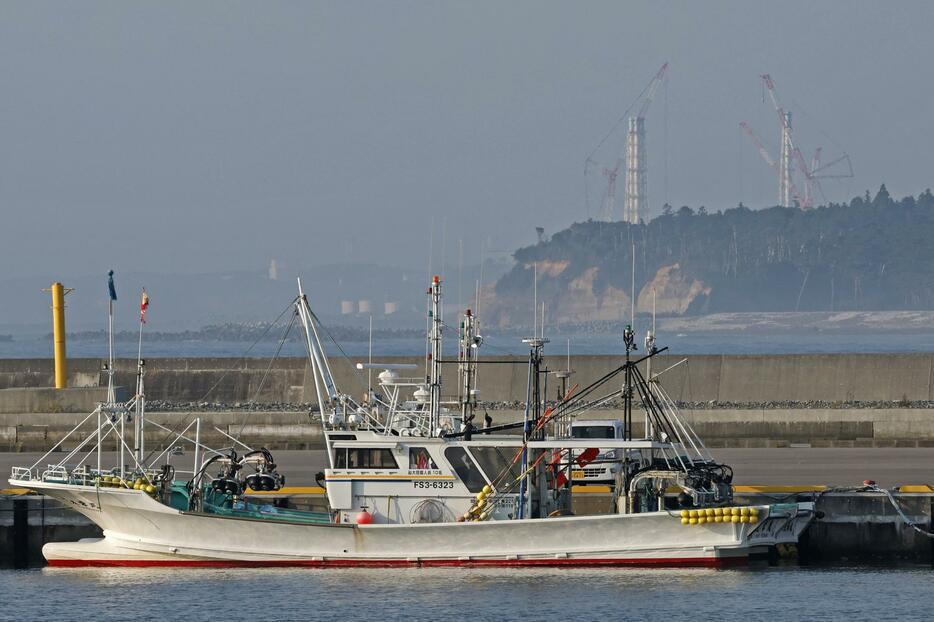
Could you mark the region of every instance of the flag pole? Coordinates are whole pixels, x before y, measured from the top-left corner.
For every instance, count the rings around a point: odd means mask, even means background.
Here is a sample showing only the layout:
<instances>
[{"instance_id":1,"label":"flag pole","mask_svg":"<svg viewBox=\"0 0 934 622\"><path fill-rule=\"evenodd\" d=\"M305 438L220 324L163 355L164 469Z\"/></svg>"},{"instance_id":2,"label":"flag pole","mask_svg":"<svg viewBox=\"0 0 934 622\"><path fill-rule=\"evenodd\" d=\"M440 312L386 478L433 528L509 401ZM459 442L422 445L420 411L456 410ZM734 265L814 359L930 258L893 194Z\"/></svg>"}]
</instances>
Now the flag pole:
<instances>
[{"instance_id":1,"label":"flag pole","mask_svg":"<svg viewBox=\"0 0 934 622\"><path fill-rule=\"evenodd\" d=\"M116 299L116 292L113 277L114 271L110 270L108 274L109 327L109 333L108 337L109 351L108 374L108 385L107 402L112 405L116 401L113 381L114 373L114 302Z\"/></svg>"},{"instance_id":2,"label":"flag pole","mask_svg":"<svg viewBox=\"0 0 934 622\"><path fill-rule=\"evenodd\" d=\"M109 355L107 372L108 376L107 405L112 422L114 413L119 412L120 420L120 437L119 441L120 463L120 479L125 478L125 424L126 414L125 409L116 410L116 402L114 382L114 303L117 299L113 277L115 272L111 269L108 273L108 325L109 331L108 335Z\"/></svg>"},{"instance_id":3,"label":"flag pole","mask_svg":"<svg viewBox=\"0 0 934 622\"><path fill-rule=\"evenodd\" d=\"M107 399L110 404L115 403L115 394L113 381L114 371L114 308L113 299L109 299L109 352L108 375L108 389Z\"/></svg>"}]
</instances>

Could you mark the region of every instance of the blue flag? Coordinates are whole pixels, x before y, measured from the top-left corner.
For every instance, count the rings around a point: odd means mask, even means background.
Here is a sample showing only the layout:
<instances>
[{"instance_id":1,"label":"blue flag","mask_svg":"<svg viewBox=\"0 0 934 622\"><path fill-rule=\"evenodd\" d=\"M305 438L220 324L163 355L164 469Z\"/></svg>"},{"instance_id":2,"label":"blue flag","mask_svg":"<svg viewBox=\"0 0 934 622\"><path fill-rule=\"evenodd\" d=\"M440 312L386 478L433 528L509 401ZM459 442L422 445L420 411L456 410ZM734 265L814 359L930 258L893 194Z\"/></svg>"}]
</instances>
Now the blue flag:
<instances>
[{"instance_id":1,"label":"blue flag","mask_svg":"<svg viewBox=\"0 0 934 622\"><path fill-rule=\"evenodd\" d=\"M114 273L112 269L108 273L108 286L110 299L113 301L117 301L117 296L114 282L113 277Z\"/></svg>"}]
</instances>

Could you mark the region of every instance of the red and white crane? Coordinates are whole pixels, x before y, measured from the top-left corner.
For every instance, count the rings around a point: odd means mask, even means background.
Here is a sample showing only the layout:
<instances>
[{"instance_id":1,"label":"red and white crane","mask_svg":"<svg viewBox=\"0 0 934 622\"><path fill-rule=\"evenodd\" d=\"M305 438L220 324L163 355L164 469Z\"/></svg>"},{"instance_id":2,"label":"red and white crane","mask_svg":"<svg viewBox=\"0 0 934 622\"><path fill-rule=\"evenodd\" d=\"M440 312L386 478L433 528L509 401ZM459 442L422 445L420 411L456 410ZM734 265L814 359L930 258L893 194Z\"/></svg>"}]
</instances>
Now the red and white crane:
<instances>
[{"instance_id":1,"label":"red and white crane","mask_svg":"<svg viewBox=\"0 0 934 622\"><path fill-rule=\"evenodd\" d=\"M792 114L781 105L774 82L769 74L761 74L763 90L767 91L778 118L781 131L781 142L779 158L777 162L769 156L762 143L746 123L739 124L750 137L770 166L777 171L779 183L779 205L786 207L798 206L802 209L811 209L816 194L823 195L820 179L853 177L852 165L849 156L845 154L821 167L821 147L816 149L809 167L801 151L794 143L792 135ZM795 165L805 178L805 191L803 196L798 192L793 180L793 170ZM836 165L846 163L847 171L840 171Z\"/></svg>"}]
</instances>

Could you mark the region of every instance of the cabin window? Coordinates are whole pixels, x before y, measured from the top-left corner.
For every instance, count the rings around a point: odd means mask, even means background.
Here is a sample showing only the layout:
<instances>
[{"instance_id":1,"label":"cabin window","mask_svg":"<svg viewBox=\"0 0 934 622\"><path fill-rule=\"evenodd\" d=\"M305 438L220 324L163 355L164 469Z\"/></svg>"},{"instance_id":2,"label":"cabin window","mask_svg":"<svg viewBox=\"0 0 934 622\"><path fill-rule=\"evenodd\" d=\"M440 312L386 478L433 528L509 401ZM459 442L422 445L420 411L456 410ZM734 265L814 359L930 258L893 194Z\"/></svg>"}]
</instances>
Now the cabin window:
<instances>
[{"instance_id":1,"label":"cabin window","mask_svg":"<svg viewBox=\"0 0 934 622\"><path fill-rule=\"evenodd\" d=\"M465 449L461 447L450 447L445 450L445 457L451 464L458 477L471 493L479 493L487 483L481 472Z\"/></svg>"},{"instance_id":2,"label":"cabin window","mask_svg":"<svg viewBox=\"0 0 934 622\"><path fill-rule=\"evenodd\" d=\"M437 466L431 457L426 448L422 447L411 447L409 450L409 470L436 470Z\"/></svg>"},{"instance_id":3,"label":"cabin window","mask_svg":"<svg viewBox=\"0 0 934 622\"><path fill-rule=\"evenodd\" d=\"M335 469L398 469L398 465L390 449L354 448L340 448L335 450Z\"/></svg>"},{"instance_id":4,"label":"cabin window","mask_svg":"<svg viewBox=\"0 0 934 622\"><path fill-rule=\"evenodd\" d=\"M489 447L471 446L470 451L482 470L490 480L494 481L500 478L501 474L508 471L513 481L521 475L521 468L518 463L512 461L515 457L516 447L509 450L497 447Z\"/></svg>"},{"instance_id":5,"label":"cabin window","mask_svg":"<svg viewBox=\"0 0 934 622\"><path fill-rule=\"evenodd\" d=\"M572 427L571 434L571 438L588 439L611 439L615 438L614 428L612 426L600 425L582 426Z\"/></svg>"}]
</instances>

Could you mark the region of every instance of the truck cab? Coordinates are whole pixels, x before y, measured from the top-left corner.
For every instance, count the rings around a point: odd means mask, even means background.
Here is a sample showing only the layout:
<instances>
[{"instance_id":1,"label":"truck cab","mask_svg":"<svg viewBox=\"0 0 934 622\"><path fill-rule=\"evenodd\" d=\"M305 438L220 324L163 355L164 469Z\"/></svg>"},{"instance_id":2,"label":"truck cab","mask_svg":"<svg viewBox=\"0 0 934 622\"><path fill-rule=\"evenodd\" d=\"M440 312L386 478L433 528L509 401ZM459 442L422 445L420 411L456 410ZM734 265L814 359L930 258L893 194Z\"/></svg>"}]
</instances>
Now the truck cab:
<instances>
[{"instance_id":1,"label":"truck cab","mask_svg":"<svg viewBox=\"0 0 934 622\"><path fill-rule=\"evenodd\" d=\"M599 441L603 439L618 439L623 437L624 431L623 422L619 420L574 420L571 425L571 439L594 439L594 445L600 452L596 458L582 466L578 464L577 460L584 451L575 451L572 455L574 462L571 475L573 484L582 485L613 485L622 460L622 450L614 449L600 448Z\"/></svg>"}]
</instances>

